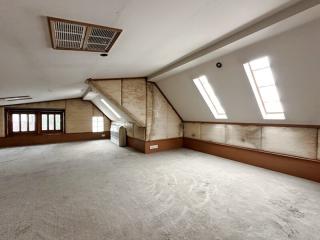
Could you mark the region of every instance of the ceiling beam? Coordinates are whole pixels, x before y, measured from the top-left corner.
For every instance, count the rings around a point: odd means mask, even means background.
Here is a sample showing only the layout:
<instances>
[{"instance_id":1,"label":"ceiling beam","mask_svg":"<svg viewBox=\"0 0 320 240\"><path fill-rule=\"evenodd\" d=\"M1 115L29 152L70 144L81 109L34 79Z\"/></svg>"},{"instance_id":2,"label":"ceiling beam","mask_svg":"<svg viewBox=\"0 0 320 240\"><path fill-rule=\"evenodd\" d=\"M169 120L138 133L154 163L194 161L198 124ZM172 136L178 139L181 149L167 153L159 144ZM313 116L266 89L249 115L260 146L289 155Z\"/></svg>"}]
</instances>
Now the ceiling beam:
<instances>
[{"instance_id":1,"label":"ceiling beam","mask_svg":"<svg viewBox=\"0 0 320 240\"><path fill-rule=\"evenodd\" d=\"M295 4L277 12L258 21L244 28L230 34L222 38L212 42L207 45L206 46L186 55L156 71L148 76L148 80L151 80L161 75L190 62L205 55L224 47L241 39L270 26L286 19L320 4L320 0L302 0Z\"/></svg>"}]
</instances>

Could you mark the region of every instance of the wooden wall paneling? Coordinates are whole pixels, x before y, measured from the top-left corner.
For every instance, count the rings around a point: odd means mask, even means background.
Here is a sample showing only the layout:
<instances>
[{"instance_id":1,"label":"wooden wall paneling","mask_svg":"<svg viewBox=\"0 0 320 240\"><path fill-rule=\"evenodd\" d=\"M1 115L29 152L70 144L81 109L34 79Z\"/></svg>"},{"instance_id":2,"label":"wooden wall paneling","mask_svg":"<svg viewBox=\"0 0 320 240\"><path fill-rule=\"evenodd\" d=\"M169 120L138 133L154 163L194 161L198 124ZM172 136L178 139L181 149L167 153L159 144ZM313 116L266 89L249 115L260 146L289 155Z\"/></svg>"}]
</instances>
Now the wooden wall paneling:
<instances>
[{"instance_id":1,"label":"wooden wall paneling","mask_svg":"<svg viewBox=\"0 0 320 240\"><path fill-rule=\"evenodd\" d=\"M131 147L140 152L145 153L145 141L139 139L133 138L128 136L127 139L127 144L130 148Z\"/></svg>"},{"instance_id":2,"label":"wooden wall paneling","mask_svg":"<svg viewBox=\"0 0 320 240\"><path fill-rule=\"evenodd\" d=\"M145 153L152 153L156 152L169 150L181 148L183 145L183 138L179 138L181 137L177 138L172 138L159 140L149 141L145 142ZM151 144L152 145L158 145L158 148L156 149L150 149Z\"/></svg>"},{"instance_id":3,"label":"wooden wall paneling","mask_svg":"<svg viewBox=\"0 0 320 240\"><path fill-rule=\"evenodd\" d=\"M90 82L103 94L121 106L121 79L116 79L118 80L96 80Z\"/></svg>"},{"instance_id":4,"label":"wooden wall paneling","mask_svg":"<svg viewBox=\"0 0 320 240\"><path fill-rule=\"evenodd\" d=\"M170 104L167 104L167 138L171 139L172 138L181 138L183 135L183 125L181 120L179 117L173 109Z\"/></svg>"},{"instance_id":5,"label":"wooden wall paneling","mask_svg":"<svg viewBox=\"0 0 320 240\"><path fill-rule=\"evenodd\" d=\"M320 127L317 132L317 140L318 138L317 145L317 159L320 160Z\"/></svg>"},{"instance_id":6,"label":"wooden wall paneling","mask_svg":"<svg viewBox=\"0 0 320 240\"><path fill-rule=\"evenodd\" d=\"M102 139L109 139L110 137L110 133L108 130L107 132L99 133L86 132L82 133L78 133L56 134L34 135L30 135L14 136L10 137L0 138L0 148L7 147L25 146L32 145L48 144L55 143L59 143L75 141L82 141Z\"/></svg>"},{"instance_id":7,"label":"wooden wall paneling","mask_svg":"<svg viewBox=\"0 0 320 240\"><path fill-rule=\"evenodd\" d=\"M201 140L210 141L220 143L225 143L226 141L226 128L225 124L211 124L203 123L201 124L200 125L200 132Z\"/></svg>"},{"instance_id":8,"label":"wooden wall paneling","mask_svg":"<svg viewBox=\"0 0 320 240\"><path fill-rule=\"evenodd\" d=\"M184 126L184 137L197 139L201 139L200 132L200 123L185 123Z\"/></svg>"},{"instance_id":9,"label":"wooden wall paneling","mask_svg":"<svg viewBox=\"0 0 320 240\"><path fill-rule=\"evenodd\" d=\"M167 113L167 102L166 100L159 90L154 85L153 88L153 96L152 123L152 128L150 134L150 140L163 139L167 138L167 128L168 124Z\"/></svg>"},{"instance_id":10,"label":"wooden wall paneling","mask_svg":"<svg viewBox=\"0 0 320 240\"><path fill-rule=\"evenodd\" d=\"M167 102L172 108L180 119L182 122L183 120L181 116L171 103L164 93L163 93L161 89L156 82L152 82L155 86L157 89L166 100Z\"/></svg>"},{"instance_id":11,"label":"wooden wall paneling","mask_svg":"<svg viewBox=\"0 0 320 240\"><path fill-rule=\"evenodd\" d=\"M260 149L261 147L261 127L259 126L252 126L232 125L227 125L226 128L226 144L243 147L251 148L256 149Z\"/></svg>"},{"instance_id":12,"label":"wooden wall paneling","mask_svg":"<svg viewBox=\"0 0 320 240\"><path fill-rule=\"evenodd\" d=\"M300 128L278 127L262 127L262 150L280 153L290 155L308 158L313 159L317 159L317 129L307 128Z\"/></svg>"},{"instance_id":13,"label":"wooden wall paneling","mask_svg":"<svg viewBox=\"0 0 320 240\"><path fill-rule=\"evenodd\" d=\"M66 109L66 133L72 133L91 132L92 130L92 106L91 102L79 100L74 99L76 100L67 100Z\"/></svg>"},{"instance_id":14,"label":"wooden wall paneling","mask_svg":"<svg viewBox=\"0 0 320 240\"><path fill-rule=\"evenodd\" d=\"M320 182L320 161L311 160L289 156L265 152L260 150L248 149L239 147L231 146L209 142L204 141L195 139L188 138L184 138L183 142L183 146L194 150L237 161L256 166L288 174L295 176L304 178L315 181Z\"/></svg>"},{"instance_id":15,"label":"wooden wall paneling","mask_svg":"<svg viewBox=\"0 0 320 240\"><path fill-rule=\"evenodd\" d=\"M153 121L153 84L148 82L147 81L146 90L147 99L146 104L146 141L149 141L151 137L151 133Z\"/></svg>"},{"instance_id":16,"label":"wooden wall paneling","mask_svg":"<svg viewBox=\"0 0 320 240\"><path fill-rule=\"evenodd\" d=\"M256 123L252 122L248 123L240 122L230 122L218 121L220 122L214 121L184 121L184 123L198 123L217 124L221 124L232 125L251 126L264 126L283 127L289 127L308 128L320 128L320 125L314 125L296 124L291 124L273 123Z\"/></svg>"},{"instance_id":17,"label":"wooden wall paneling","mask_svg":"<svg viewBox=\"0 0 320 240\"><path fill-rule=\"evenodd\" d=\"M122 98L122 104L123 108L124 108L134 116L134 119L136 119L145 126L146 122L146 83L145 79L123 79L122 82L121 94Z\"/></svg>"},{"instance_id":18,"label":"wooden wall paneling","mask_svg":"<svg viewBox=\"0 0 320 240\"><path fill-rule=\"evenodd\" d=\"M145 129L147 128L143 127L140 127L135 124L133 124L133 134L134 138L142 140L145 140Z\"/></svg>"},{"instance_id":19,"label":"wooden wall paneling","mask_svg":"<svg viewBox=\"0 0 320 240\"><path fill-rule=\"evenodd\" d=\"M0 107L0 137L4 137L5 135L5 114L4 107Z\"/></svg>"}]
</instances>

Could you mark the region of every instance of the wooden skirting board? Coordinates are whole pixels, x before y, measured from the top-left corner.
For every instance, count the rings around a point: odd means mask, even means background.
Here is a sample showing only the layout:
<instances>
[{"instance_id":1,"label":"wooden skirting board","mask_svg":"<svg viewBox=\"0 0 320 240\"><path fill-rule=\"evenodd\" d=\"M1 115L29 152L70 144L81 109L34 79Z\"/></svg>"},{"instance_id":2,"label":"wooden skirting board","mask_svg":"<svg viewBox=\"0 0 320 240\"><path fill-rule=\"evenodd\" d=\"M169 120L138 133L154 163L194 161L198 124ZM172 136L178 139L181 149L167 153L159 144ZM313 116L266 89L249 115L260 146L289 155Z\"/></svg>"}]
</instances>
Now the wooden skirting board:
<instances>
[{"instance_id":1,"label":"wooden skirting board","mask_svg":"<svg viewBox=\"0 0 320 240\"><path fill-rule=\"evenodd\" d=\"M143 153L150 153L180 148L183 147L210 154L256 166L272 170L307 179L320 182L320 161L318 160L307 159L267 152L259 150L250 149L221 144L188 138L177 138L158 140L148 141L127 137L127 145ZM8 147L56 143L102 139L110 139L110 132L96 133L86 132L88 133L76 133L41 135L30 136L30 135L0 138L0 147ZM149 148L154 145L158 145L158 147L153 149Z\"/></svg>"},{"instance_id":2,"label":"wooden skirting board","mask_svg":"<svg viewBox=\"0 0 320 240\"><path fill-rule=\"evenodd\" d=\"M145 153L151 153L168 150L180 148L183 146L183 138L175 138L158 140L146 141L130 137L127 137L127 142L128 146L133 148L140 152ZM157 145L157 148L151 149L149 147L154 146Z\"/></svg>"},{"instance_id":3,"label":"wooden skirting board","mask_svg":"<svg viewBox=\"0 0 320 240\"><path fill-rule=\"evenodd\" d=\"M56 134L34 135L29 135L15 136L0 138L0 148L4 147L25 146L30 145L47 144L54 143L59 143L77 141L95 140L100 139L109 139L110 137L110 133L108 130L107 132L99 133L86 132L84 133L70 133Z\"/></svg>"},{"instance_id":4,"label":"wooden skirting board","mask_svg":"<svg viewBox=\"0 0 320 240\"><path fill-rule=\"evenodd\" d=\"M282 155L266 152L260 150L256 150L243 148L210 142L188 138L183 138L183 147L206 153L225 158L260 167L283 173L315 181L320 182L320 161L318 160L307 159L290 156Z\"/></svg>"},{"instance_id":5,"label":"wooden skirting board","mask_svg":"<svg viewBox=\"0 0 320 240\"><path fill-rule=\"evenodd\" d=\"M130 148L131 147L140 152L145 153L145 141L143 140L138 139L130 137L127 137L127 144Z\"/></svg>"}]
</instances>

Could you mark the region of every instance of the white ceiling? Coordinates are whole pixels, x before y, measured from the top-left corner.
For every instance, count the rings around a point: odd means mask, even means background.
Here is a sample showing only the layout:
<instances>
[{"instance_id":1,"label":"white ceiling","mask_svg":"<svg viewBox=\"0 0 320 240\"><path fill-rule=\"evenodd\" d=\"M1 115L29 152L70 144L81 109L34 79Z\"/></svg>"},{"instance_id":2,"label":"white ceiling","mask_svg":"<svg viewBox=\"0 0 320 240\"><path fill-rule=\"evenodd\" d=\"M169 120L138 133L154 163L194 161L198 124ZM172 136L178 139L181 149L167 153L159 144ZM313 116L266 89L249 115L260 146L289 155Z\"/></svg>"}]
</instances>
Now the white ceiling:
<instances>
[{"instance_id":1,"label":"white ceiling","mask_svg":"<svg viewBox=\"0 0 320 240\"><path fill-rule=\"evenodd\" d=\"M320 100L319 96L320 86L319 74L320 64L320 50L319 46L320 38L320 17L301 26L230 53L221 57L199 65L158 81L159 86L164 93L185 121L202 121L219 122L213 116L193 83L193 79L201 75L207 76L228 116L228 120L222 120L229 122L266 123L309 124L320 125ZM264 56L269 56L271 65L287 120L263 120L248 79L243 68L243 64L249 61ZM220 70L215 65L218 61L222 62L223 66Z\"/></svg>"},{"instance_id":2,"label":"white ceiling","mask_svg":"<svg viewBox=\"0 0 320 240\"><path fill-rule=\"evenodd\" d=\"M1 74L0 87L0 97L23 95L31 95L34 101L49 100L81 96L86 87L84 81L88 78L104 78L145 76L190 52L265 15L297 2L296 0L270 0L266 1L256 0L160 0L62 0L49 1L37 0L0 0L0 70ZM124 29L122 34L107 58L101 58L98 53L52 50L50 43L46 16L58 17L114 27Z\"/></svg>"}]
</instances>

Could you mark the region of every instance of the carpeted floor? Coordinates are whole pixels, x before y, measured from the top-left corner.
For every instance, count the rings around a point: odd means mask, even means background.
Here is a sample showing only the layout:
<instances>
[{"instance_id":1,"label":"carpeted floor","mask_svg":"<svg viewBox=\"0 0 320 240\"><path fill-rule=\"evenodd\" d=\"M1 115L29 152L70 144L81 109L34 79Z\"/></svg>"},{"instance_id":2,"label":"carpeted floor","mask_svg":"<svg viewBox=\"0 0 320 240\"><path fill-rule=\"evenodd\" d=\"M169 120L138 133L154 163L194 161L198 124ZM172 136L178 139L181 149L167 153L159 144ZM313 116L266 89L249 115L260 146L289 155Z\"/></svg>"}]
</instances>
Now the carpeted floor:
<instances>
[{"instance_id":1,"label":"carpeted floor","mask_svg":"<svg viewBox=\"0 0 320 240\"><path fill-rule=\"evenodd\" d=\"M127 148L118 148L107 140L13 148L0 150L0 240L22 239L26 240L55 239L76 240L132 240L172 240L176 239L227 240L277 240L286 239L315 240L320 239L320 184L193 151L182 149L149 155L144 155Z\"/></svg>"}]
</instances>

